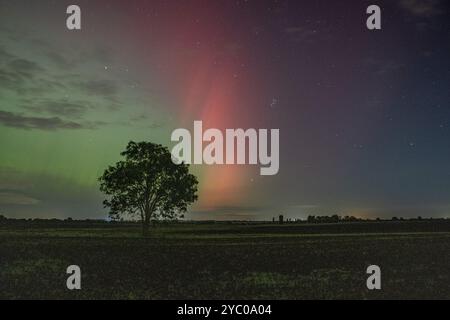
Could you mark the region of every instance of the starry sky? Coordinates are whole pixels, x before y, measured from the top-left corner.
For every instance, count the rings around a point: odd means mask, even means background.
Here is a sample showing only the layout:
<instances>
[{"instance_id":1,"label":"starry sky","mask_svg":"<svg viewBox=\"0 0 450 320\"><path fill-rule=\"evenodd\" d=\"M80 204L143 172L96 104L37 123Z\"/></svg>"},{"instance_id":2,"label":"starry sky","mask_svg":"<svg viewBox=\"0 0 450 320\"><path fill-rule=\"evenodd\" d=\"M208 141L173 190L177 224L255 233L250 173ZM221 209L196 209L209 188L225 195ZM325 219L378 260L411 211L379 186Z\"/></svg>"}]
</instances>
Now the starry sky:
<instances>
[{"instance_id":1,"label":"starry sky","mask_svg":"<svg viewBox=\"0 0 450 320\"><path fill-rule=\"evenodd\" d=\"M103 196L98 189L98 178L106 167L120 159L119 154L130 140L156 142L171 147L170 134L176 128L192 128L194 120L202 120L204 128L280 128L280 170L276 176L259 176L259 165L191 166L199 180L199 200L186 215L187 219L260 220L283 214L289 218L304 218L310 214L339 214L370 218L399 216L450 217L450 31L449 7L445 0L348 1L250 0L128 1L0 0L0 213L10 217L71 218L105 218L108 212L102 208ZM366 7L375 3L382 8L382 30L371 31L366 28ZM82 30L70 31L66 28L66 9L71 3L81 6Z\"/></svg>"}]
</instances>

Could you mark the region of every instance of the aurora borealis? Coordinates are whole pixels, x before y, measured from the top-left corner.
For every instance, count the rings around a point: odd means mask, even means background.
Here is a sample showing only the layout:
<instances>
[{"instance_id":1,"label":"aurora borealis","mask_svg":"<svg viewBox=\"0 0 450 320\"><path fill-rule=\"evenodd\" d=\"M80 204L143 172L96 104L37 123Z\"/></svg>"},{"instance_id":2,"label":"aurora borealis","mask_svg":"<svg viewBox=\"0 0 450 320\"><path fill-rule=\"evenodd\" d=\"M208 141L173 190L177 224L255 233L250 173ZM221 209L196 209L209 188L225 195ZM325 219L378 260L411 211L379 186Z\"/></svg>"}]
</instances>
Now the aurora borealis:
<instances>
[{"instance_id":1,"label":"aurora borealis","mask_svg":"<svg viewBox=\"0 0 450 320\"><path fill-rule=\"evenodd\" d=\"M192 166L193 173L199 177L199 200L187 215L187 219L268 219L281 213L288 217L303 218L309 214L339 214L365 217L424 216L442 217L450 215L450 24L448 4L437 0L375 1L382 9L382 30L370 31L365 27L367 1L196 1L105 1L12 1L0 0L0 213L10 217L104 218L107 214L101 205L103 196L98 190L98 178L106 166L120 159L119 155L129 140L158 142L171 147L170 134L175 128L191 128L194 120L202 120L204 126L218 128L280 128L280 170L276 176L260 176L258 167L246 165ZM65 26L67 5L75 3L82 9L82 30L69 31Z\"/></svg>"}]
</instances>

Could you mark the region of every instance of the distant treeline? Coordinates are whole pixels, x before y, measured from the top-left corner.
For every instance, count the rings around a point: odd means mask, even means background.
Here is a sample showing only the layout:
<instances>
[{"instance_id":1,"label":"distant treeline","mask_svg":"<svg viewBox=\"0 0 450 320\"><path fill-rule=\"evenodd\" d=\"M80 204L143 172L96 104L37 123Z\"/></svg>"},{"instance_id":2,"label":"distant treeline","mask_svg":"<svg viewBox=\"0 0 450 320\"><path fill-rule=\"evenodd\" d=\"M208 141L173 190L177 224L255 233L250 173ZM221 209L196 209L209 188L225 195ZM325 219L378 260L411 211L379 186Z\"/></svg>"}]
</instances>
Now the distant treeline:
<instances>
[{"instance_id":1,"label":"distant treeline","mask_svg":"<svg viewBox=\"0 0 450 320\"><path fill-rule=\"evenodd\" d=\"M352 216L340 216L336 214L330 216L324 215L309 215L306 220L295 218L289 218L285 219L281 214L277 221L274 217L272 220L273 222L286 223L328 223L351 222L370 222L393 221L405 221L438 220L446 220L446 218L424 218L420 216L416 217L405 218L401 217L393 217L389 219L373 218L360 218Z\"/></svg>"},{"instance_id":2,"label":"distant treeline","mask_svg":"<svg viewBox=\"0 0 450 320\"><path fill-rule=\"evenodd\" d=\"M325 223L358 222L371 222L394 221L430 221L449 220L449 218L424 218L420 216L412 218L394 217L387 219L382 219L378 218L370 219L359 218L352 216L340 216L335 214L330 216L322 215L309 215L306 219L292 218L284 219L282 215L280 215L278 220L274 218L270 221L246 221L240 220L228 221L204 220L200 221L190 220L182 220L152 221L153 224L180 223L205 224L211 223L228 224L243 224L266 223L309 223L314 224ZM103 225L126 224L134 225L140 223L139 221L127 220L85 219L74 219L70 218L62 219L52 218L48 219L42 218L8 218L3 215L0 215L0 225L13 224L30 224L28 223L47 225L52 224L59 225L63 224L68 225Z\"/></svg>"},{"instance_id":3,"label":"distant treeline","mask_svg":"<svg viewBox=\"0 0 450 320\"><path fill-rule=\"evenodd\" d=\"M52 221L56 222L60 222L64 221L69 222L95 222L102 223L109 222L109 221L102 219L85 219L75 220L71 218L70 217L65 219L49 218L8 218L3 215L0 215L0 221L32 221L37 222L41 221L46 222Z\"/></svg>"},{"instance_id":4,"label":"distant treeline","mask_svg":"<svg viewBox=\"0 0 450 320\"><path fill-rule=\"evenodd\" d=\"M35 225L43 225L47 226L60 225L74 225L78 226L87 225L106 225L114 222L109 221L100 219L95 219L75 220L71 218L63 219L59 219L53 218L49 219L39 218L8 218L0 214L0 225L15 225L19 226L23 225L24 226L32 224Z\"/></svg>"},{"instance_id":5,"label":"distant treeline","mask_svg":"<svg viewBox=\"0 0 450 320\"><path fill-rule=\"evenodd\" d=\"M446 220L443 218L422 218L421 216L409 218L397 217L393 217L390 219L382 219L378 218L372 219L365 219L347 215L345 216L334 215L328 216L321 216L309 215L306 221L309 223L328 223L347 222L370 221L408 221L432 220Z\"/></svg>"},{"instance_id":6,"label":"distant treeline","mask_svg":"<svg viewBox=\"0 0 450 320\"><path fill-rule=\"evenodd\" d=\"M117 220L103 219L74 219L70 217L64 219L52 218L9 218L4 216L0 214L0 226L3 225L26 226L31 224L37 226L49 226L47 227L58 226L88 227L103 226L126 225L134 226L139 225L142 223L138 220L131 220L121 219ZM201 221L177 220L172 220L153 220L151 221L153 225L162 225L174 223L197 223L201 224L206 223L213 223L216 221Z\"/></svg>"}]
</instances>

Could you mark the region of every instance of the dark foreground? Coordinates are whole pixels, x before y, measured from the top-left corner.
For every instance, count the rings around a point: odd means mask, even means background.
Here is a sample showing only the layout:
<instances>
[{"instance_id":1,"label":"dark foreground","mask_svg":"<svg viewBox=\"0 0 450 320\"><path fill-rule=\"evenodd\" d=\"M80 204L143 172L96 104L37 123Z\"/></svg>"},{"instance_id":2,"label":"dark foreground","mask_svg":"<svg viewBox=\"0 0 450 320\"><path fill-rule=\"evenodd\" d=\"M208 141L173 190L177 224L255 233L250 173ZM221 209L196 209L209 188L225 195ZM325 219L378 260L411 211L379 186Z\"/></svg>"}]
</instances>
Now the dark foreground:
<instances>
[{"instance_id":1,"label":"dark foreground","mask_svg":"<svg viewBox=\"0 0 450 320\"><path fill-rule=\"evenodd\" d=\"M250 225L212 224L181 224L156 226L150 239L140 238L140 227L132 225L90 224L71 223L59 225L28 224L0 227L0 298L5 299L203 299L403 299L429 298L450 299L450 221L401 221L395 222L366 222L323 225L290 225L254 224ZM382 273L382 290L370 291L366 288L366 267L372 264L380 265ZM71 291L66 288L66 267L74 264L80 266L82 274L82 289Z\"/></svg>"}]
</instances>

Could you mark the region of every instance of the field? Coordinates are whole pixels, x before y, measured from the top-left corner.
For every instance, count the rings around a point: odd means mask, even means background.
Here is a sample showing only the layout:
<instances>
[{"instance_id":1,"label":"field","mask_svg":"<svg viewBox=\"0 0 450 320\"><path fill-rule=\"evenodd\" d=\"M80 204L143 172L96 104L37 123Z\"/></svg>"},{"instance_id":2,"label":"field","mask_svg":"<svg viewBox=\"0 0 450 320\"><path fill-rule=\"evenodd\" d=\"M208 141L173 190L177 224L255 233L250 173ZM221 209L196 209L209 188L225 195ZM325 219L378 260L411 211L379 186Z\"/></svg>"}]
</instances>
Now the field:
<instances>
[{"instance_id":1,"label":"field","mask_svg":"<svg viewBox=\"0 0 450 320\"><path fill-rule=\"evenodd\" d=\"M450 220L434 221L395 221L324 224L271 224L191 223L161 224L153 228L151 238L141 238L139 225L124 224L77 222L18 223L0 226L0 298L5 299L387 299L406 299L429 298L450 299ZM66 267L73 264L81 266L82 289L70 291L66 287ZM373 263L381 267L382 289L370 291L366 286L366 268Z\"/></svg>"}]
</instances>

